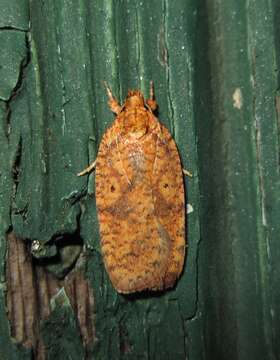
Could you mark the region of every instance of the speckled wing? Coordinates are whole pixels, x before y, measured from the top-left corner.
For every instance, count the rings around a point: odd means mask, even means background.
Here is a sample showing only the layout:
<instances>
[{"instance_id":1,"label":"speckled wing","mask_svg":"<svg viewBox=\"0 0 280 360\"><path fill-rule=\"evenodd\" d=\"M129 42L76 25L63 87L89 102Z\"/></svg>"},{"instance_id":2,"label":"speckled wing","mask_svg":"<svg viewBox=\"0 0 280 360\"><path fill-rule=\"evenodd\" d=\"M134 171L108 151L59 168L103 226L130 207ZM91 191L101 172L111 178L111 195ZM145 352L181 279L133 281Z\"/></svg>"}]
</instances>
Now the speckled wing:
<instances>
[{"instance_id":1,"label":"speckled wing","mask_svg":"<svg viewBox=\"0 0 280 360\"><path fill-rule=\"evenodd\" d=\"M102 252L106 269L114 286L119 292L126 293L141 291L146 289L157 290L172 286L181 272L184 261L185 246L184 233L184 195L182 173L179 157L175 144L167 130L159 124L151 114L149 119L150 123L148 132L144 137L133 142L120 138L120 129L119 125L122 121L121 114L104 135L99 148L96 166L96 199L100 231Z\"/></svg>"},{"instance_id":2,"label":"speckled wing","mask_svg":"<svg viewBox=\"0 0 280 360\"><path fill-rule=\"evenodd\" d=\"M185 252L185 198L181 163L175 142L167 129L161 124L157 145L156 156L154 166L152 185L154 197L155 215L159 232L163 242L168 243L169 251L168 261L164 277L164 287L167 288L173 286L175 282L180 275L184 264Z\"/></svg>"}]
</instances>

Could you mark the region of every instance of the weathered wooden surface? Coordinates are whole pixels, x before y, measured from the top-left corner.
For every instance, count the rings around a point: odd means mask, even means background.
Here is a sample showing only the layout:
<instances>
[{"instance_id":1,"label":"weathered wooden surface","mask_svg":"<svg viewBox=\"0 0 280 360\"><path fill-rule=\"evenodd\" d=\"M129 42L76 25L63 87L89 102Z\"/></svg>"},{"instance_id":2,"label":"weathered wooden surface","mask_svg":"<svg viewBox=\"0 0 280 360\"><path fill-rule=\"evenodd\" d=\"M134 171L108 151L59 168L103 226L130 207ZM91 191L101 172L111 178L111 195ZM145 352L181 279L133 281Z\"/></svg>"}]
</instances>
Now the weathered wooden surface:
<instances>
[{"instance_id":1,"label":"weathered wooden surface","mask_svg":"<svg viewBox=\"0 0 280 360\"><path fill-rule=\"evenodd\" d=\"M11 336L26 347L32 348L34 357L39 360L46 358L46 354L51 358L62 356L84 357L94 340L93 316L94 304L93 296L88 283L84 276L84 260L82 256L74 271L63 280L59 280L45 270L44 265L33 259L28 245L11 232L8 237L8 244L6 268L7 294L6 300L8 315L11 326Z\"/></svg>"},{"instance_id":2,"label":"weathered wooden surface","mask_svg":"<svg viewBox=\"0 0 280 360\"><path fill-rule=\"evenodd\" d=\"M280 189L279 166L279 46L277 42L280 32L278 21L280 6L272 0L263 3L255 1L189 1L83 0L78 2L71 0L44 1L2 0L0 16L0 146L0 359L30 359L36 345L15 329L13 317L5 312L8 306L6 289L12 292L7 271L7 244L13 233L29 247L33 240L40 244L40 252L34 255L46 261L57 252L63 259L62 264L57 261L47 268L61 277L73 266L72 275L77 270L76 258L82 247L85 260L84 276L89 282L94 301L94 339L87 348L87 357L97 359L262 359L277 359L279 355L279 230ZM94 175L81 179L75 175L95 157L101 136L112 119L102 82L106 79L117 96L123 99L129 88L140 88L147 94L150 79L155 81L156 96L160 107L158 117L169 129L176 140L184 167L193 172L195 178L185 180L188 187L188 202L195 208L188 218L188 253L184 273L176 288L163 294L127 297L118 295L113 289L104 270L100 250L94 196ZM41 312L48 311L41 324L44 353L49 358L62 356L61 348L77 360L84 355L82 341L70 342L82 328L73 319L80 316L69 295L62 300L65 307L42 305ZM62 285L59 279L57 291L50 292L50 302ZM31 281L30 294L37 287ZM58 335L54 340L51 335L55 330ZM16 304L22 306L20 295ZM15 269L9 276L17 276Z\"/></svg>"}]
</instances>

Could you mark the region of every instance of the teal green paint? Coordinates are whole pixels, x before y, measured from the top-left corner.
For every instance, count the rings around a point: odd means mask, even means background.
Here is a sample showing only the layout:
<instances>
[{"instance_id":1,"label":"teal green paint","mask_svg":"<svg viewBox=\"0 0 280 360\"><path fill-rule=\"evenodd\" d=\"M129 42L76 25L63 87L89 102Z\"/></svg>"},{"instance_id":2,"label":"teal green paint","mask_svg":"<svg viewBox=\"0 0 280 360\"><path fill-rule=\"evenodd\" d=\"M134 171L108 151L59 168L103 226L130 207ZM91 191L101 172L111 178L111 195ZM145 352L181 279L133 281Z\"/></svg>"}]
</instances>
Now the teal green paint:
<instances>
[{"instance_id":1,"label":"teal green paint","mask_svg":"<svg viewBox=\"0 0 280 360\"><path fill-rule=\"evenodd\" d=\"M9 360L30 359L31 355L30 351L21 349L16 346L11 338L5 305L6 286L5 279L5 271L6 249L7 249L6 242L6 235L11 225L10 218L10 207L12 196L12 192L13 184L11 176L12 169L12 165L14 161L17 148L17 143L12 136L8 142L7 131L7 104L0 100L0 141L1 145L0 160L1 167L0 172L0 251L0 358Z\"/></svg>"},{"instance_id":2,"label":"teal green paint","mask_svg":"<svg viewBox=\"0 0 280 360\"><path fill-rule=\"evenodd\" d=\"M31 34L32 41L29 47L31 61L26 71L26 81L24 85L25 90L19 98L23 103L14 111L13 122L17 124L22 123L21 131L26 133L22 140L21 166L30 168L30 172L23 173L16 197L16 208L28 207L25 219L15 214L14 221L16 232L24 238L38 240L44 243L64 233L73 234L77 228L77 222L80 215L80 207L77 200L85 189L85 184L78 189L75 185L83 183L76 177L81 161L78 142L76 149L72 145L79 137L79 132L86 130L81 125L80 120L90 116L87 105L84 107L82 94L86 91L81 57L81 72L76 69L70 73L69 78L72 88L64 83L64 75L61 71L61 58L64 54L62 46L60 51L55 30L54 7L45 5L48 16L44 17L40 6L33 5L32 12L36 12L33 23L33 27L40 26L48 19L48 24L45 32L35 32ZM30 184L29 175L33 169L35 169L34 184ZM72 94L74 83L76 87L77 96ZM63 179L64 185L60 188L58 179ZM53 54L52 61L48 59L47 53ZM74 152L79 156L74 160ZM84 142L89 136L85 133ZM73 153L68 151L72 147ZM37 151L34 152L34 145ZM83 85L79 84L80 80Z\"/></svg>"},{"instance_id":3,"label":"teal green paint","mask_svg":"<svg viewBox=\"0 0 280 360\"><path fill-rule=\"evenodd\" d=\"M0 24L0 28L9 28L21 31L27 31L29 27L29 0L3 0L1 1Z\"/></svg>"},{"instance_id":4,"label":"teal green paint","mask_svg":"<svg viewBox=\"0 0 280 360\"><path fill-rule=\"evenodd\" d=\"M1 167L0 186L0 204L10 203L12 184L9 174L11 170L9 158L6 157L9 150L9 147L6 135L7 131L6 116L6 104L0 100L0 118L1 122L0 133L0 138L2 149L0 153ZM5 236L10 224L9 214L10 208L2 206L0 208L0 257L0 283L4 282L5 257L6 251L6 238Z\"/></svg>"},{"instance_id":5,"label":"teal green paint","mask_svg":"<svg viewBox=\"0 0 280 360\"><path fill-rule=\"evenodd\" d=\"M68 359L84 359L85 353L77 323L73 310L71 307L70 302L63 288L62 288L58 294L51 300L51 305L52 311L48 319L43 322L41 327L42 335L47 354L47 359L59 359L63 360Z\"/></svg>"},{"instance_id":6,"label":"teal green paint","mask_svg":"<svg viewBox=\"0 0 280 360\"><path fill-rule=\"evenodd\" d=\"M207 16L203 21L209 32L210 37L207 67L205 71L210 73L198 88L197 98L198 108L204 105L205 109L200 109L196 121L198 125L199 152L200 174L202 201L202 220L201 224L202 238L199 262L201 271L200 284L204 286L200 291L203 306L205 358L231 358L246 359L250 357L261 359L265 358L274 359L278 356L279 342L272 335L279 327L272 321L278 308L270 294L278 292L271 284L274 275L279 273L278 266L272 259L276 249L269 256L269 246L273 241L274 228L279 234L279 223L276 219L279 211L279 165L278 161L279 147L277 143L274 95L277 87L273 61L274 53L271 8L252 2L248 6L244 3L232 1L225 3L208 1ZM242 104L239 109L232 97L238 88L242 96ZM205 66L200 59L201 69ZM264 215L271 220L264 221Z\"/></svg>"},{"instance_id":7,"label":"teal green paint","mask_svg":"<svg viewBox=\"0 0 280 360\"><path fill-rule=\"evenodd\" d=\"M280 325L278 319L279 309L279 299L280 293L277 285L280 279L280 269L278 260L280 255L279 246L279 233L280 229L279 220L280 199L279 195L280 191L279 163L280 150L279 137L280 133L279 126L279 120L276 108L276 98L279 87L279 80L275 65L279 63L279 46L275 46L277 39L275 29L278 23L274 17L277 6L273 6L275 2L271 1L261 5L258 11L251 5L249 9L249 34L251 45L251 64L254 77L254 83L253 92L255 100L254 107L254 112L256 131L256 144L258 180L258 192L259 206L261 211L259 225L258 249L259 253L260 283L261 290L260 295L262 302L262 313L264 325L265 344L271 357L277 358L279 350ZM262 32L257 31L261 26Z\"/></svg>"},{"instance_id":8,"label":"teal green paint","mask_svg":"<svg viewBox=\"0 0 280 360\"><path fill-rule=\"evenodd\" d=\"M1 50L0 55L0 80L1 84L0 93L0 100L8 100L12 94L13 89L15 88L19 80L20 76L20 70L22 62L24 61L26 56L25 33L23 32L8 30L2 30L0 33L0 46Z\"/></svg>"},{"instance_id":9,"label":"teal green paint","mask_svg":"<svg viewBox=\"0 0 280 360\"><path fill-rule=\"evenodd\" d=\"M0 100L0 141L1 145L0 160L0 320L0 358L9 360L26 359L30 359L31 356L30 351L23 351L17 348L11 339L5 305L5 288L6 290L5 275L6 236L11 224L10 215L13 185L12 174L12 168L15 158L18 146L18 139L16 135L10 135L9 116L9 103ZM20 74L20 64L24 59L25 54L23 50L25 46L25 34L10 31L0 31L1 53L0 57L1 66L0 75L2 86L1 98L6 99L10 98L12 92L18 81Z\"/></svg>"}]
</instances>

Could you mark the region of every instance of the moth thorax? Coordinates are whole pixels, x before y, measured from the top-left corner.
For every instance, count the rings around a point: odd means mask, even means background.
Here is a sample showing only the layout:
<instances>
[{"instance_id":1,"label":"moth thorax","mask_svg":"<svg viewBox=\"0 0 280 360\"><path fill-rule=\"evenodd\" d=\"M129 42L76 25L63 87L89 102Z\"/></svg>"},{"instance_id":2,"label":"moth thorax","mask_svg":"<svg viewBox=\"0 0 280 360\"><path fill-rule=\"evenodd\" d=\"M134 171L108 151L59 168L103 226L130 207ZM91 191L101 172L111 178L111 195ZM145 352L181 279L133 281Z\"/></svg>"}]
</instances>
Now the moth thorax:
<instances>
[{"instance_id":1,"label":"moth thorax","mask_svg":"<svg viewBox=\"0 0 280 360\"><path fill-rule=\"evenodd\" d=\"M133 137L134 138L140 138L147 133L148 127L148 117L146 111L147 110L134 108L127 111L126 112L123 125L124 133Z\"/></svg>"}]
</instances>

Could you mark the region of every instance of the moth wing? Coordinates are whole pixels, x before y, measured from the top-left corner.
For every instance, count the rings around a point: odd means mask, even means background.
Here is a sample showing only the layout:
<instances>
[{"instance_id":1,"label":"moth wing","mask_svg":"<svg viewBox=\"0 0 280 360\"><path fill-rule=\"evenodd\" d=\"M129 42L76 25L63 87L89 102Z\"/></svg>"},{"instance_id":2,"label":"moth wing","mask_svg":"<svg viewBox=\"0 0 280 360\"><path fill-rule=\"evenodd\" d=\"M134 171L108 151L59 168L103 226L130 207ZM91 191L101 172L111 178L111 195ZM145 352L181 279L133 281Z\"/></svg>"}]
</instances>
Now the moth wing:
<instances>
[{"instance_id":1,"label":"moth wing","mask_svg":"<svg viewBox=\"0 0 280 360\"><path fill-rule=\"evenodd\" d=\"M149 289L156 290L172 286L181 273L184 261L185 245L184 191L181 166L178 152L175 143L167 129L159 124L156 118L151 119L152 132L139 154L145 154L143 161L145 171L141 174L141 168L133 169L131 156L134 151L128 150L119 140L119 118L104 134L99 149L96 166L96 199L101 239L101 246L106 269L114 286L119 292L127 293ZM139 150L139 143L134 150Z\"/></svg>"},{"instance_id":2,"label":"moth wing","mask_svg":"<svg viewBox=\"0 0 280 360\"><path fill-rule=\"evenodd\" d=\"M162 250L158 244L157 234L154 235L153 208L151 186L142 181L141 171L133 168L132 163L131 152L119 138L118 119L104 135L100 144L96 166L96 200L101 240L101 246L104 262L111 281L116 289L122 293L127 293L160 287L162 282L160 277L162 272L160 268L153 272L153 263L157 261L160 254L156 251ZM149 220L147 215L151 214Z\"/></svg>"},{"instance_id":3,"label":"moth wing","mask_svg":"<svg viewBox=\"0 0 280 360\"><path fill-rule=\"evenodd\" d=\"M158 132L158 138L156 155L154 167L152 184L153 188L154 198L155 215L162 233L162 238L168 239L170 248L168 262L164 279L165 287L171 287L174 283L181 273L184 264L185 252L185 200L183 179L182 170L180 159L176 144L168 130L162 125L160 125L160 132Z\"/></svg>"}]
</instances>

